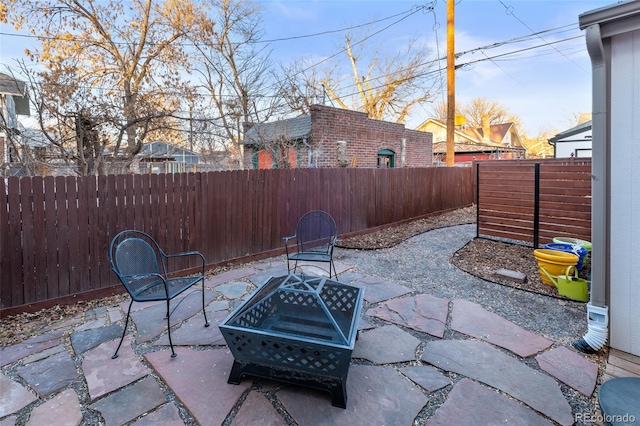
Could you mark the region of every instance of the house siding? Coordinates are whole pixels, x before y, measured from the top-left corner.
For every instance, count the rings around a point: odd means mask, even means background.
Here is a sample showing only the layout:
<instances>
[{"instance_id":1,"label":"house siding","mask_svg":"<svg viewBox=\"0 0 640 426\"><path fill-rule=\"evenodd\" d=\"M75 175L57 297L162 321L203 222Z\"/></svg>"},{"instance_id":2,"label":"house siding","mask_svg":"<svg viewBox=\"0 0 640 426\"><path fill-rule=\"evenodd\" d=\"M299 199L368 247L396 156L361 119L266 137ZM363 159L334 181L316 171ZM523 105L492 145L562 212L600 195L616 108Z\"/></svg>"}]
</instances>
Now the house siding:
<instances>
[{"instance_id":1,"label":"house siding","mask_svg":"<svg viewBox=\"0 0 640 426\"><path fill-rule=\"evenodd\" d=\"M611 330L610 347L640 356L640 285L635 260L640 239L640 148L640 67L640 30L611 37L611 71L610 75L611 89L610 99L611 105L611 114L610 159L611 169L610 188L615 189L610 192L610 209L612 216L610 222L610 318Z\"/></svg>"}]
</instances>

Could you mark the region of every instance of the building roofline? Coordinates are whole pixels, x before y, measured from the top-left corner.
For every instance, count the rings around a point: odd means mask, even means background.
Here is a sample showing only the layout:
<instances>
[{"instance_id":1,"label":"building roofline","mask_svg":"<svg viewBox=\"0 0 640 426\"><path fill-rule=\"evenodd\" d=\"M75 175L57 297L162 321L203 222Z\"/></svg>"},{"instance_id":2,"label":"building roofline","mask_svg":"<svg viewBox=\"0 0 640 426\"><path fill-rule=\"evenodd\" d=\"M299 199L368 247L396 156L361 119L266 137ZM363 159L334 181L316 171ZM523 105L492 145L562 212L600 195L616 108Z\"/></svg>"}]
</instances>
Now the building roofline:
<instances>
[{"instance_id":1,"label":"building roofline","mask_svg":"<svg viewBox=\"0 0 640 426\"><path fill-rule=\"evenodd\" d=\"M557 134L553 137L547 140L551 143L554 143L560 140L583 132L591 129L592 125L592 121L590 120L564 131Z\"/></svg>"}]
</instances>

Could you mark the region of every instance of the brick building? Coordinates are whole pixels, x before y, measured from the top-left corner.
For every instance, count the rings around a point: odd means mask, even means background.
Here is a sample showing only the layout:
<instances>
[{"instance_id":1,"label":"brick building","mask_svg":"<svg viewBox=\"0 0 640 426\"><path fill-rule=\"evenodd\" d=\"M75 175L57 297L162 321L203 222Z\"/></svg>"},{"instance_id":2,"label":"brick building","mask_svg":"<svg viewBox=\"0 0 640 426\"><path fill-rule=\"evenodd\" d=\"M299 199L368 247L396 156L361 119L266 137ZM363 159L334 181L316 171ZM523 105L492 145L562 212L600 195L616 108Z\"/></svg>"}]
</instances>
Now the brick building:
<instances>
[{"instance_id":1,"label":"brick building","mask_svg":"<svg viewBox=\"0 0 640 426\"><path fill-rule=\"evenodd\" d=\"M243 143L245 147L245 166L256 168L289 167L360 167L364 168L385 167L424 167L432 165L432 137L430 133L408 129L402 124L369 119L365 113L319 105L313 105L309 114L290 119L252 125L248 126Z\"/></svg>"}]
</instances>

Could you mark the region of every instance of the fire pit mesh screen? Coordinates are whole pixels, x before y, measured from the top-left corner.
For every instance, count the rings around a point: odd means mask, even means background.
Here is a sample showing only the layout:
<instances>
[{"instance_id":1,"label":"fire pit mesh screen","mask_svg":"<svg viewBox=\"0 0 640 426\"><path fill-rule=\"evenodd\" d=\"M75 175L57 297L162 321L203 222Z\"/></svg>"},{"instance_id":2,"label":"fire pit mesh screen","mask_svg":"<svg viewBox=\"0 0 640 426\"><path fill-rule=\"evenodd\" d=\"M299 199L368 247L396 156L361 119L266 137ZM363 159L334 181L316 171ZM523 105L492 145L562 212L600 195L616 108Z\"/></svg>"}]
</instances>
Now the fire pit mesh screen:
<instances>
[{"instance_id":1,"label":"fire pit mesh screen","mask_svg":"<svg viewBox=\"0 0 640 426\"><path fill-rule=\"evenodd\" d=\"M226 321L226 325L256 330L269 331L271 335L291 336L349 346L352 335L357 322L355 315L361 304L361 289L319 277L305 277L297 275L290 275L286 277L272 278L251 297L249 302L244 304L242 308Z\"/></svg>"},{"instance_id":2,"label":"fire pit mesh screen","mask_svg":"<svg viewBox=\"0 0 640 426\"><path fill-rule=\"evenodd\" d=\"M352 353L355 343L364 289L324 278L299 275L290 275L282 277L271 277L230 315L219 327L234 357L234 364L228 382L238 384L243 373L329 390L333 397L332 404L345 408L346 404L345 384Z\"/></svg>"}]
</instances>

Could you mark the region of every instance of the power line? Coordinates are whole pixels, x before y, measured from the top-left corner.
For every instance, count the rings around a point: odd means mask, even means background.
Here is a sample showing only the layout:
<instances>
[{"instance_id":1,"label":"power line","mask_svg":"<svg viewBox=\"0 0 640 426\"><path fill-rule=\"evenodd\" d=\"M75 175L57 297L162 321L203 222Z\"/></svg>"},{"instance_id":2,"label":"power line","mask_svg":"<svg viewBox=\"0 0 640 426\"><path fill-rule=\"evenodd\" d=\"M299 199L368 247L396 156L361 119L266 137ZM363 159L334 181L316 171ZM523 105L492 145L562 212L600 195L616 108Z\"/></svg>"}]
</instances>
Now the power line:
<instances>
[{"instance_id":1,"label":"power line","mask_svg":"<svg viewBox=\"0 0 640 426\"><path fill-rule=\"evenodd\" d=\"M514 8L506 5L502 0L497 0L506 8L506 14L512 16L519 22L531 31L534 32L534 30L530 27L523 21L514 14ZM583 71L588 72L574 61L555 48L555 46L550 46L553 48L564 57ZM543 41L545 42L547 41L538 34L535 35Z\"/></svg>"},{"instance_id":2,"label":"power line","mask_svg":"<svg viewBox=\"0 0 640 426\"><path fill-rule=\"evenodd\" d=\"M372 25L403 15L410 13L414 13L415 6L414 8L408 10L397 14L366 23L340 29L332 30L327 30L315 33L303 35L292 36L280 38L263 40L257 40L251 44L264 43L268 43L294 40L319 36L343 32Z\"/></svg>"},{"instance_id":3,"label":"power line","mask_svg":"<svg viewBox=\"0 0 640 426\"><path fill-rule=\"evenodd\" d=\"M423 6L414 6L412 8L399 13L376 20L344 28L321 31L316 33L297 35L279 38L271 39L250 41L245 44L261 44L281 42L315 37L348 31L372 25L392 19L402 15L408 15L416 13ZM49 36L0 32L0 35L4 36L42 40L55 40L69 42L80 42L95 43L95 40ZM195 43L177 43L177 45L185 47L195 46ZM115 45L129 45L130 43L124 41L120 42L114 41ZM146 43L150 46L157 45L161 43ZM239 45L243 43L231 43Z\"/></svg>"}]
</instances>

